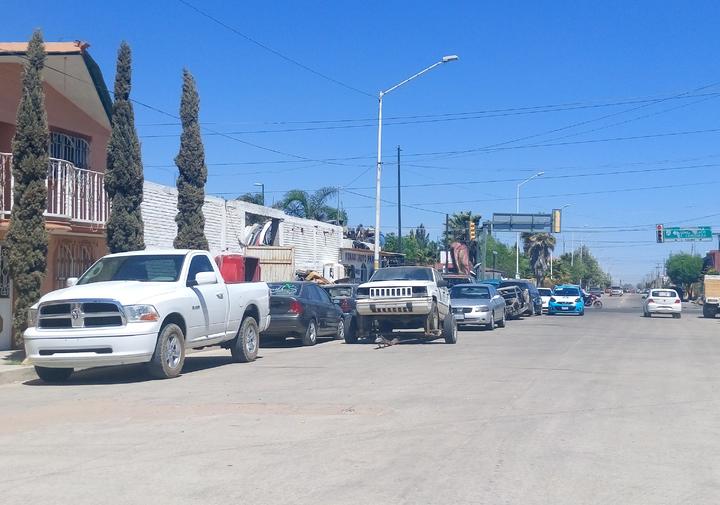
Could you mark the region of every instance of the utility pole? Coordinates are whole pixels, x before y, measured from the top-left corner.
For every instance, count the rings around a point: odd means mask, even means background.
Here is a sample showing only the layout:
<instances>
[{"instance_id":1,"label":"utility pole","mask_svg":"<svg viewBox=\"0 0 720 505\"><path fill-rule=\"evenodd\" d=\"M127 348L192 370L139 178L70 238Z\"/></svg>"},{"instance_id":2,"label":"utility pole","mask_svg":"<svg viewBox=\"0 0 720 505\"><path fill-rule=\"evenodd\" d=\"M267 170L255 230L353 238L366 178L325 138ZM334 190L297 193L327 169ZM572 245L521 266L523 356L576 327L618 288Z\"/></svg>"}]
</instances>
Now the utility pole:
<instances>
[{"instance_id":1,"label":"utility pole","mask_svg":"<svg viewBox=\"0 0 720 505\"><path fill-rule=\"evenodd\" d=\"M574 266L574 232L573 230L571 237L571 266Z\"/></svg>"},{"instance_id":2,"label":"utility pole","mask_svg":"<svg viewBox=\"0 0 720 505\"><path fill-rule=\"evenodd\" d=\"M340 219L340 195L341 187L337 185L337 200L336 215L337 223L340 227L341 226Z\"/></svg>"},{"instance_id":3,"label":"utility pole","mask_svg":"<svg viewBox=\"0 0 720 505\"><path fill-rule=\"evenodd\" d=\"M483 281L486 279L486 270L487 248L487 244L489 223L485 222L482 225L483 242L481 250L482 258L481 276Z\"/></svg>"},{"instance_id":4,"label":"utility pole","mask_svg":"<svg viewBox=\"0 0 720 505\"><path fill-rule=\"evenodd\" d=\"M400 155L401 149L399 145L397 147L397 176L398 184L397 188L398 196L397 194L398 226L398 252L402 254L402 232L401 209L401 178L400 159Z\"/></svg>"},{"instance_id":5,"label":"utility pole","mask_svg":"<svg viewBox=\"0 0 720 505\"><path fill-rule=\"evenodd\" d=\"M446 214L445 231L445 273L447 273L449 269L449 216L450 215Z\"/></svg>"}]
</instances>

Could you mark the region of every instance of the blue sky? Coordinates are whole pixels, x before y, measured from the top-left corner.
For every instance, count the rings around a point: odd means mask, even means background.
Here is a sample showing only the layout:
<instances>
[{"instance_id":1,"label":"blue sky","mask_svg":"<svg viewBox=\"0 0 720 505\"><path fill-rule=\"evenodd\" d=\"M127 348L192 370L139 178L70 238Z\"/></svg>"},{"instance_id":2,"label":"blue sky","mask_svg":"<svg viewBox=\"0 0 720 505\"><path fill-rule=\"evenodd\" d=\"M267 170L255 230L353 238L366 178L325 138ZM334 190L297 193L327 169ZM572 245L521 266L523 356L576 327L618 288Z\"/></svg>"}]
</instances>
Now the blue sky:
<instances>
[{"instance_id":1,"label":"blue sky","mask_svg":"<svg viewBox=\"0 0 720 505\"><path fill-rule=\"evenodd\" d=\"M712 225L720 232L717 190L720 179L720 131L697 133L720 128L720 75L718 64L720 3L708 1L568 2L407 1L233 2L187 0L235 30L320 73L373 96L447 54L458 54L461 61L440 67L384 98L384 198L396 202L395 146L403 149L403 196L403 225L425 224L434 237L440 234L445 214L469 209L488 218L495 212L514 212L516 182L542 169L546 175L522 187L521 211L541 212L568 204L558 250L569 249L572 236L588 245L616 280L637 282L671 252L690 249L690 244L654 244L654 223ZM11 1L3 7L3 39L26 40L34 27L42 28L47 41L86 39L111 89L119 41L127 39L133 50L133 99L177 115L183 66L196 76L201 97L201 119L207 127L204 138L209 172L208 192L232 198L264 182L269 203L291 188L343 187L342 202L353 224L372 224L377 99L322 78L264 49L175 0L110 2ZM137 104L135 109L147 179L173 185L179 129L172 118ZM383 206L383 228L396 230L398 216L393 203ZM694 249L701 253L715 245L701 242ZM211 132L232 132L229 139Z\"/></svg>"}]
</instances>

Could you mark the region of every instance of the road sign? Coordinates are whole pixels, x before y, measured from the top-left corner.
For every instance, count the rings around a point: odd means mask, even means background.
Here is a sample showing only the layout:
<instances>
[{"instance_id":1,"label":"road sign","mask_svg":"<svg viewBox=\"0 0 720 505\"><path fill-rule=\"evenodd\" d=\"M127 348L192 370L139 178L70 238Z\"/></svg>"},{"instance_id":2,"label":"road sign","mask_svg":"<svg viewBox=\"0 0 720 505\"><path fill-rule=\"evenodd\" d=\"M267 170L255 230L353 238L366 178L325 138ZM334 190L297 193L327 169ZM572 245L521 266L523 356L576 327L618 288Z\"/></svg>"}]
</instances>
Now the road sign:
<instances>
[{"instance_id":1,"label":"road sign","mask_svg":"<svg viewBox=\"0 0 720 505\"><path fill-rule=\"evenodd\" d=\"M532 232L550 232L552 223L552 214L530 214L508 213L493 213L492 226L493 231Z\"/></svg>"},{"instance_id":2,"label":"road sign","mask_svg":"<svg viewBox=\"0 0 720 505\"><path fill-rule=\"evenodd\" d=\"M669 242L696 241L712 241L713 239L712 229L708 226L702 226L700 227L689 227L685 228L675 227L664 227L663 232L663 242Z\"/></svg>"}]
</instances>

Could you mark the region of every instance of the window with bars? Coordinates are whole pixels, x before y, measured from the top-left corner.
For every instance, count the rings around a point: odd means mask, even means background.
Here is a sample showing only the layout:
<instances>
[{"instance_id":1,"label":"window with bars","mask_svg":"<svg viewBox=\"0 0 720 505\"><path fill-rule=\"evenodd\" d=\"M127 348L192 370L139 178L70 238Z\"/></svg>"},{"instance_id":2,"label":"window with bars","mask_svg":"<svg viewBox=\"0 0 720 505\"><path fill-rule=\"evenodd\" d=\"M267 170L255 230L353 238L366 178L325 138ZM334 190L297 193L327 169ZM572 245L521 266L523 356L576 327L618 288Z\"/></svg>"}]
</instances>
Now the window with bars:
<instances>
[{"instance_id":1,"label":"window with bars","mask_svg":"<svg viewBox=\"0 0 720 505\"><path fill-rule=\"evenodd\" d=\"M85 139L59 132L51 132L50 137L50 156L56 158L68 161L79 168L88 168L89 144Z\"/></svg>"}]
</instances>

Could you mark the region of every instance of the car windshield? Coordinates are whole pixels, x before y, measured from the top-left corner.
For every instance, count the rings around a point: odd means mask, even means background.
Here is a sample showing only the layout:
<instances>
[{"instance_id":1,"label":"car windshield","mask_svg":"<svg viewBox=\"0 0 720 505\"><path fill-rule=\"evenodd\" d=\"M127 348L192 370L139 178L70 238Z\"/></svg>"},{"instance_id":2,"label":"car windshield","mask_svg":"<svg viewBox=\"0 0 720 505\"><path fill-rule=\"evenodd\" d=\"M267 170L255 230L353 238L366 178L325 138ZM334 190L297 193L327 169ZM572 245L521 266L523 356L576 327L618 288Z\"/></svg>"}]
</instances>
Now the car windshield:
<instances>
[{"instance_id":1,"label":"car windshield","mask_svg":"<svg viewBox=\"0 0 720 505\"><path fill-rule=\"evenodd\" d=\"M651 294L652 297L671 298L676 298L677 296L676 292L671 290L654 290Z\"/></svg>"},{"instance_id":2,"label":"car windshield","mask_svg":"<svg viewBox=\"0 0 720 505\"><path fill-rule=\"evenodd\" d=\"M621 291L622 290L621 288L617 286L613 286L612 288L611 286L611 290L617 291Z\"/></svg>"},{"instance_id":3,"label":"car windshield","mask_svg":"<svg viewBox=\"0 0 720 505\"><path fill-rule=\"evenodd\" d=\"M552 296L552 290L548 288L539 288L538 290L541 296Z\"/></svg>"},{"instance_id":4,"label":"car windshield","mask_svg":"<svg viewBox=\"0 0 720 505\"><path fill-rule=\"evenodd\" d=\"M324 287L328 293L333 299L342 298L351 298L353 295L353 290L352 286L331 286L329 287Z\"/></svg>"},{"instance_id":5,"label":"car windshield","mask_svg":"<svg viewBox=\"0 0 720 505\"><path fill-rule=\"evenodd\" d=\"M451 289L450 294L451 298L456 299L464 298L479 299L490 299L490 291L488 287L484 286L456 286Z\"/></svg>"},{"instance_id":6,"label":"car windshield","mask_svg":"<svg viewBox=\"0 0 720 505\"><path fill-rule=\"evenodd\" d=\"M284 283L267 283L272 295L293 296L298 295L301 291L302 286L299 283L288 282Z\"/></svg>"},{"instance_id":7,"label":"car windshield","mask_svg":"<svg viewBox=\"0 0 720 505\"><path fill-rule=\"evenodd\" d=\"M556 296L579 296L580 293L578 288L572 287L564 287L560 288L556 288L553 293Z\"/></svg>"},{"instance_id":8,"label":"car windshield","mask_svg":"<svg viewBox=\"0 0 720 505\"><path fill-rule=\"evenodd\" d=\"M433 277L432 270L429 268L417 267L390 267L378 270L375 272L370 280L373 282L378 281L403 280L432 281Z\"/></svg>"},{"instance_id":9,"label":"car windshield","mask_svg":"<svg viewBox=\"0 0 720 505\"><path fill-rule=\"evenodd\" d=\"M114 256L102 258L83 274L77 284L81 285L101 282L118 281L163 282L177 282L186 256L169 254L167 255L140 255Z\"/></svg>"}]
</instances>

